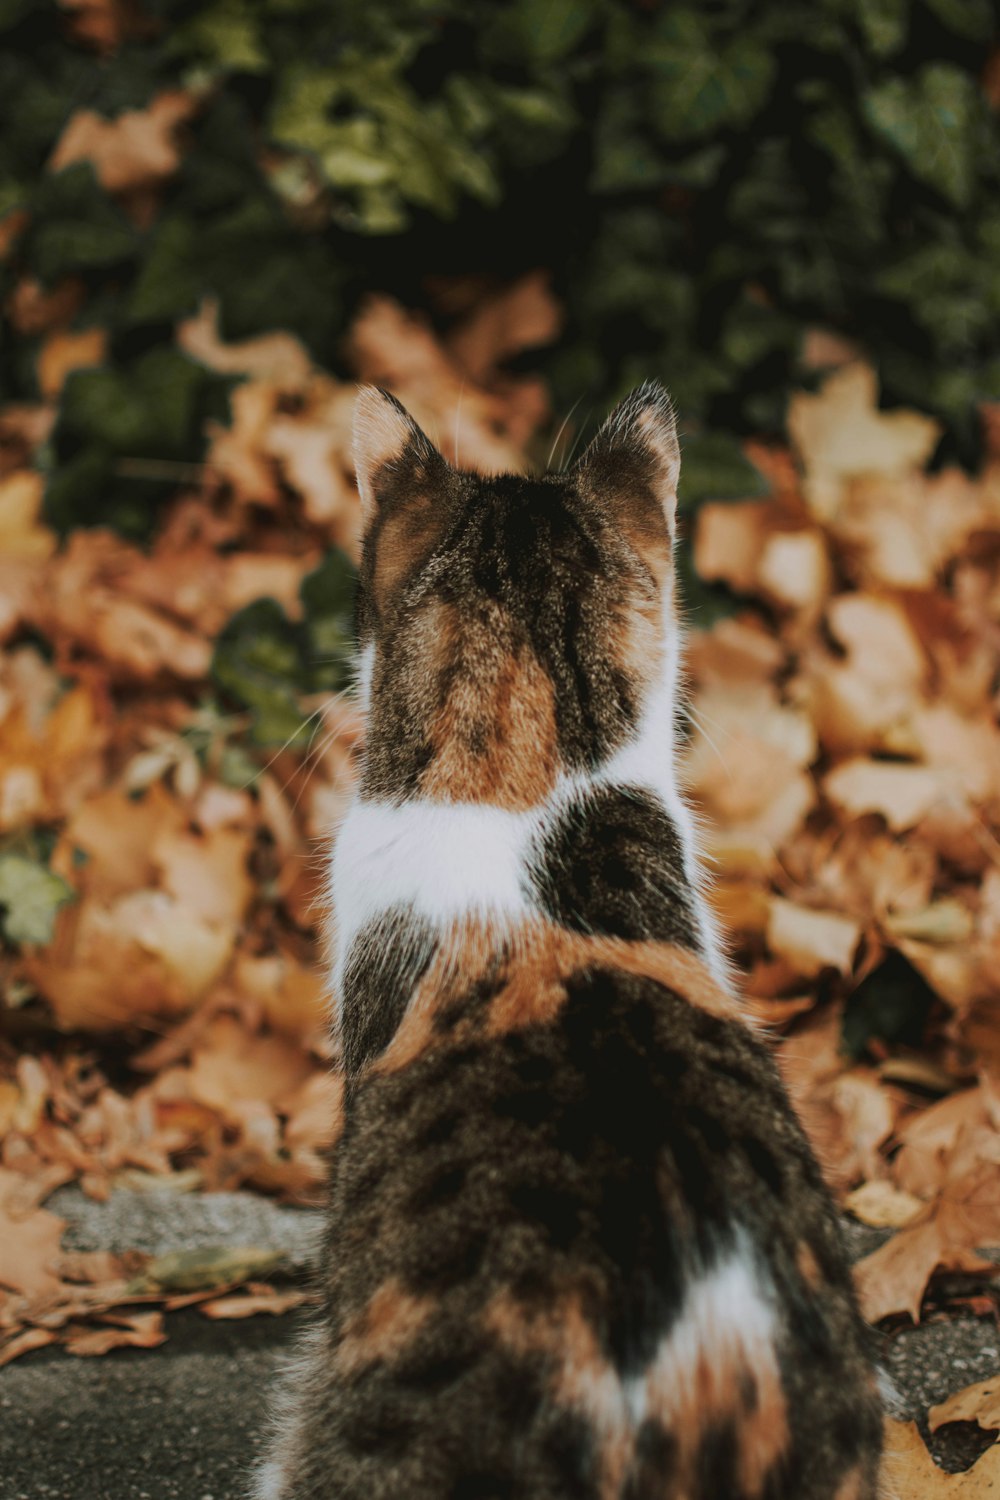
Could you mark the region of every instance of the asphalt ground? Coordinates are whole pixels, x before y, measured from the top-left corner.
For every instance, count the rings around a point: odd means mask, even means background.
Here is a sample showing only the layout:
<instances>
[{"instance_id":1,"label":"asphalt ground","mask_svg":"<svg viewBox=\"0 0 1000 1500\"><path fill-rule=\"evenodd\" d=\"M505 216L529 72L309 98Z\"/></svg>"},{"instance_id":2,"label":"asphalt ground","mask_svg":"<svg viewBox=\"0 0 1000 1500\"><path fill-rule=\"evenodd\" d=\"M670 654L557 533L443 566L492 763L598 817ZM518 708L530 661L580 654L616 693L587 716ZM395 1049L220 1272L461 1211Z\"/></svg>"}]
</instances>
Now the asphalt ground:
<instances>
[{"instance_id":1,"label":"asphalt ground","mask_svg":"<svg viewBox=\"0 0 1000 1500\"><path fill-rule=\"evenodd\" d=\"M303 1315L263 1316L238 1322L211 1322L194 1309L167 1315L168 1342L153 1350L124 1349L96 1358L75 1358L53 1348L28 1355L0 1371L0 1500L246 1500L248 1476L265 1441L269 1393L282 1354L292 1343ZM62 1190L48 1205L72 1220L64 1242L74 1248L141 1248L157 1254L179 1247L221 1245L283 1248L294 1266L307 1266L316 1236L317 1214L282 1209L244 1194L179 1200L158 1195L116 1194L109 1205L90 1205L71 1190ZM900 1395L900 1414L925 1423L927 1408L962 1387L1000 1372L1000 1333L993 1319L951 1313L883 1335L883 1359ZM992 1439L968 1424L947 1428L933 1442L934 1455L950 1469L966 1468ZM872 1247L872 1236L852 1225L850 1237L856 1255Z\"/></svg>"}]
</instances>

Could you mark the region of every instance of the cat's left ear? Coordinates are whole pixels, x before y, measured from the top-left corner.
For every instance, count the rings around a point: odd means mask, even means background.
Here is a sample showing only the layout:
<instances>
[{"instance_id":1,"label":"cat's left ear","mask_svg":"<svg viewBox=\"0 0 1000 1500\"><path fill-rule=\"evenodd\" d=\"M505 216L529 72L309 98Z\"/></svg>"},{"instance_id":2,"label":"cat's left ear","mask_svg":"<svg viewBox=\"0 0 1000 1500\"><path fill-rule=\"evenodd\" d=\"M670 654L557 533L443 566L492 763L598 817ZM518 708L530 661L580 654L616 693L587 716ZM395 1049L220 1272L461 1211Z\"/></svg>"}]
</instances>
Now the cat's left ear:
<instances>
[{"instance_id":1,"label":"cat's left ear","mask_svg":"<svg viewBox=\"0 0 1000 1500\"><path fill-rule=\"evenodd\" d=\"M388 392L372 385L360 388L355 402L353 432L353 456L365 530L369 529L380 507L392 508L397 502L423 490L429 477L439 469L446 470L446 462L400 402Z\"/></svg>"},{"instance_id":2,"label":"cat's left ear","mask_svg":"<svg viewBox=\"0 0 1000 1500\"><path fill-rule=\"evenodd\" d=\"M675 520L677 490L680 468L680 452L675 414L668 394L660 384L651 380L636 389L618 405L607 419L577 465L577 474L611 503L634 501L647 497L655 499L662 509L672 534Z\"/></svg>"}]
</instances>

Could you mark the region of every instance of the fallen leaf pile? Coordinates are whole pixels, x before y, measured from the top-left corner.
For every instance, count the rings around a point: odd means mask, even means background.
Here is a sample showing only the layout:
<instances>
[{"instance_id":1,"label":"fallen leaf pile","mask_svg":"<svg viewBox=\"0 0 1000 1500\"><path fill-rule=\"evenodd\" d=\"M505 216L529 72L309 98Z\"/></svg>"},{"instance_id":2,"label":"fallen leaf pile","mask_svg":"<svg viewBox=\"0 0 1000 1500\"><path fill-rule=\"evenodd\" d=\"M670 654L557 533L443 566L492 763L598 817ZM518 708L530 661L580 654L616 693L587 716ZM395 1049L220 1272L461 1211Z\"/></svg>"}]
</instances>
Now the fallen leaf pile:
<instances>
[{"instance_id":1,"label":"fallen leaf pile","mask_svg":"<svg viewBox=\"0 0 1000 1500\"><path fill-rule=\"evenodd\" d=\"M252 712L229 707L211 675L215 643L234 614L265 597L292 622L302 619L304 586L333 546L356 554L359 521L348 446L353 387L317 370L288 334L226 344L210 302L176 331L190 357L235 380L229 423L213 427L206 462L182 483L146 551L105 530L72 531L61 546L45 523L35 457L51 426L50 404L0 413L0 913L5 1003L0 1081L0 1361L57 1340L79 1354L160 1342L162 1309L196 1302L221 1319L283 1309L303 1294L270 1286L268 1264L153 1266L142 1258L69 1255L61 1250L62 1221L42 1205L54 1187L73 1180L99 1199L117 1185L202 1190L248 1186L301 1201L316 1199L339 1108L319 953L324 861L331 830L350 793L363 727L348 695L295 702L320 725L306 742L255 750ZM790 405L790 450L750 445L749 455L771 483L770 499L703 504L692 535L696 571L739 596L738 610L690 639L691 731L683 769L715 871L714 901L747 975L751 1008L779 1037L787 1081L835 1188L850 1213L896 1233L858 1267L859 1288L870 1318L911 1318L993 1274L981 1251L1000 1244L1000 748L1000 448L994 442L981 475L927 469L938 432L924 416L878 411L873 372L851 361ZM549 412L539 384L499 373L510 352L555 334L559 317L540 276L473 303L447 340L385 298L370 302L350 333L355 374L395 389L449 456L474 468L521 467ZM74 361L101 358L99 342L73 342L59 300L34 315L49 320L47 399ZM903 1438L899 1463L923 1462Z\"/></svg>"},{"instance_id":2,"label":"fallen leaf pile","mask_svg":"<svg viewBox=\"0 0 1000 1500\"><path fill-rule=\"evenodd\" d=\"M294 625L303 616L303 589L332 548L357 555L359 514L349 451L354 388L315 369L298 342L282 332L234 345L220 340L212 303L178 327L177 341L197 362L234 379L230 423L213 428L204 467L189 476L147 550L106 529L73 530L61 546L43 519L43 479L32 463L51 426L52 406L8 409L0 418L0 921L4 1004L0 1034L0 1362L57 1339L77 1354L161 1340L160 1314L134 1308L250 1283L250 1292L204 1303L207 1315L232 1318L293 1305L301 1293L269 1290L258 1267L195 1266L195 1283L180 1287L155 1268L61 1253L62 1221L41 1205L53 1188L72 1180L97 1199L117 1185L195 1191L247 1187L315 1202L339 1109L318 937L329 835L350 793L362 724L348 694L291 700L292 730L312 728L301 743L255 748L253 713L228 705L211 670L218 633L244 607L266 599ZM393 387L447 452L482 470L523 467L525 443L549 413L539 382L500 374L497 362L556 331L559 314L541 273L471 305L446 342L386 297L368 303L351 330L349 356L357 377ZM69 303L37 297L32 316L54 325L40 346L50 403L70 368L102 358L102 343L64 331ZM116 171L113 135L85 135L61 143L61 151L85 149L105 172ZM242 663L251 683L259 662Z\"/></svg>"},{"instance_id":3,"label":"fallen leaf pile","mask_svg":"<svg viewBox=\"0 0 1000 1500\"><path fill-rule=\"evenodd\" d=\"M697 516L694 556L701 577L724 582L759 606L693 638L689 656L694 686L687 784L705 814L706 838L718 877L713 898L748 970L751 1002L762 1020L788 1033L782 1052L788 1083L832 1180L862 1221L899 1231L857 1268L863 1306L873 1321L902 1312L917 1321L928 1283L936 1271L990 1272L979 1250L1000 1245L1000 706L1000 449L993 448L981 476L925 468L940 435L930 420L915 413L878 411L873 372L850 361L829 376L819 393L794 396L788 414L792 453L755 448L752 456L773 481L770 499L733 505L707 504ZM864 1059L851 1066L841 1043Z\"/></svg>"}]
</instances>

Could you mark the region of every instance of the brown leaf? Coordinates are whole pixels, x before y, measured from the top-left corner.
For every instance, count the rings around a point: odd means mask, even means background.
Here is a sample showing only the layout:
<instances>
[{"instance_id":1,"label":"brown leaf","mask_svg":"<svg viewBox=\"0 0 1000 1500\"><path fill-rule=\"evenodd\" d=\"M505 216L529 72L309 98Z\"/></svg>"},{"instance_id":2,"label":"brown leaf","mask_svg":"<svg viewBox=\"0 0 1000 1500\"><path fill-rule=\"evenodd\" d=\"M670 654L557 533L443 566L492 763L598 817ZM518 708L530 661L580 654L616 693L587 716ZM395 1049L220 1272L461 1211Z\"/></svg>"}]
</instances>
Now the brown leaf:
<instances>
[{"instance_id":1,"label":"brown leaf","mask_svg":"<svg viewBox=\"0 0 1000 1500\"><path fill-rule=\"evenodd\" d=\"M39 1327L31 1327L22 1330L6 1340L0 1339L0 1367L7 1365L17 1358L36 1349L49 1345L55 1341L57 1336L54 1331Z\"/></svg>"},{"instance_id":2,"label":"brown leaf","mask_svg":"<svg viewBox=\"0 0 1000 1500\"><path fill-rule=\"evenodd\" d=\"M176 139L177 128L191 116L197 106L193 96L180 90L169 90L156 96L145 110L124 111L111 121L90 110L79 110L71 116L54 149L49 165L50 171L58 171L77 161L86 160L92 162L99 181L108 192L125 194L158 185L175 173L180 160Z\"/></svg>"},{"instance_id":3,"label":"brown leaf","mask_svg":"<svg viewBox=\"0 0 1000 1500\"><path fill-rule=\"evenodd\" d=\"M915 1423L898 1423L887 1419L885 1426L885 1444L883 1466L886 1478L899 1500L996 1500L1000 1493L1000 1444L988 1449L970 1469L958 1474L947 1473L938 1467L925 1447Z\"/></svg>"},{"instance_id":4,"label":"brown leaf","mask_svg":"<svg viewBox=\"0 0 1000 1500\"><path fill-rule=\"evenodd\" d=\"M222 1015L213 1021L195 1048L190 1076L191 1093L195 1099L227 1115L242 1102L272 1104L295 1090L312 1071L310 1060L304 1051L278 1036L251 1036L233 1017Z\"/></svg>"},{"instance_id":5,"label":"brown leaf","mask_svg":"<svg viewBox=\"0 0 1000 1500\"><path fill-rule=\"evenodd\" d=\"M862 1312L868 1321L874 1323L895 1313L907 1312L915 1323L920 1322L920 1310L927 1284L937 1269L992 1272L996 1267L969 1250L946 1244L940 1226L934 1217L898 1231L887 1243L858 1262L853 1270Z\"/></svg>"},{"instance_id":6,"label":"brown leaf","mask_svg":"<svg viewBox=\"0 0 1000 1500\"><path fill-rule=\"evenodd\" d=\"M25 1214L12 1213L9 1206L24 1185L20 1175L0 1166L0 1285L31 1298L55 1295L61 1285L51 1268L59 1253L65 1221L44 1209L35 1208Z\"/></svg>"},{"instance_id":7,"label":"brown leaf","mask_svg":"<svg viewBox=\"0 0 1000 1500\"><path fill-rule=\"evenodd\" d=\"M159 1310L122 1316L108 1315L100 1320L107 1326L95 1328L71 1324L66 1330L63 1340L68 1354L84 1357L100 1356L117 1347L154 1348L166 1341L167 1336L163 1329L163 1314Z\"/></svg>"},{"instance_id":8,"label":"brown leaf","mask_svg":"<svg viewBox=\"0 0 1000 1500\"><path fill-rule=\"evenodd\" d=\"M552 342L560 332L563 312L550 291L550 275L544 271L535 271L527 274L500 293L482 300L473 312L448 338L450 354L474 382L487 382L497 367L514 354Z\"/></svg>"},{"instance_id":9,"label":"brown leaf","mask_svg":"<svg viewBox=\"0 0 1000 1500\"><path fill-rule=\"evenodd\" d=\"M860 362L844 366L826 380L817 395L797 391L789 403L787 427L805 469L803 492L817 517L826 521L835 516L845 482L858 476L874 474L884 477L924 466L940 436L940 424L914 411L878 411L876 376L870 367Z\"/></svg>"},{"instance_id":10,"label":"brown leaf","mask_svg":"<svg viewBox=\"0 0 1000 1500\"><path fill-rule=\"evenodd\" d=\"M884 1179L874 1179L867 1181L847 1195L844 1201L844 1207L861 1222L874 1227L899 1229L912 1222L927 1207L920 1199L895 1187Z\"/></svg>"},{"instance_id":11,"label":"brown leaf","mask_svg":"<svg viewBox=\"0 0 1000 1500\"><path fill-rule=\"evenodd\" d=\"M835 806L851 817L868 812L877 812L884 816L889 827L898 832L911 828L939 803L948 799L948 789L934 770L921 766L879 762L858 757L844 762L827 775L823 783L824 793Z\"/></svg>"},{"instance_id":12,"label":"brown leaf","mask_svg":"<svg viewBox=\"0 0 1000 1500\"><path fill-rule=\"evenodd\" d=\"M857 921L834 912L813 910L773 895L770 900L767 931L768 945L773 953L788 960L799 973L807 977L814 977L831 966L843 973L849 972L860 935L860 927Z\"/></svg>"},{"instance_id":13,"label":"brown leaf","mask_svg":"<svg viewBox=\"0 0 1000 1500\"><path fill-rule=\"evenodd\" d=\"M263 1313L280 1315L300 1306L311 1299L310 1294L304 1291L292 1290L281 1292L273 1288L219 1298L201 1303L200 1310L203 1315L215 1320L227 1320L240 1319Z\"/></svg>"},{"instance_id":14,"label":"brown leaf","mask_svg":"<svg viewBox=\"0 0 1000 1500\"><path fill-rule=\"evenodd\" d=\"M931 1407L928 1413L928 1425L931 1432L937 1431L940 1427L950 1423L965 1421L975 1422L981 1429L1000 1430L1000 1376L995 1376L966 1387L947 1398L944 1402Z\"/></svg>"},{"instance_id":15,"label":"brown leaf","mask_svg":"<svg viewBox=\"0 0 1000 1500\"><path fill-rule=\"evenodd\" d=\"M95 327L77 333L57 331L49 335L39 352L37 369L39 385L46 399L52 401L57 399L68 375L74 370L103 363L106 351L107 337L103 329Z\"/></svg>"},{"instance_id":16,"label":"brown leaf","mask_svg":"<svg viewBox=\"0 0 1000 1500\"><path fill-rule=\"evenodd\" d=\"M312 362L303 345L289 333L276 332L233 343L226 343L221 339L218 326L218 300L207 296L195 315L177 325L177 341L180 347L205 366L221 374L246 376L272 383L286 390L296 390L306 386L312 373Z\"/></svg>"}]
</instances>

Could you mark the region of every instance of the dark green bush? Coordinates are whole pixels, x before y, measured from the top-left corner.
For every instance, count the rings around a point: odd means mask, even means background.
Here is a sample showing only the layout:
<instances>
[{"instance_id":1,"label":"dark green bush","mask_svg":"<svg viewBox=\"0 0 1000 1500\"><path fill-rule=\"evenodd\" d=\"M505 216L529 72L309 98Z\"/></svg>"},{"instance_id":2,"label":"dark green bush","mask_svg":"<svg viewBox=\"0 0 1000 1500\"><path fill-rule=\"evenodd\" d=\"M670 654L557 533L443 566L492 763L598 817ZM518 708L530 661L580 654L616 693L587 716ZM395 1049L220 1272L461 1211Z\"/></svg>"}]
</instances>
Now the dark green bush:
<instances>
[{"instance_id":1,"label":"dark green bush","mask_svg":"<svg viewBox=\"0 0 1000 1500\"><path fill-rule=\"evenodd\" d=\"M82 276L91 293L80 315L110 329L112 369L71 380L55 441L54 510L61 521L97 519L83 505L113 456L188 459L197 448L200 415L219 398L218 383L188 373L177 383L145 380L150 354L208 290L220 299L223 334L236 338L281 325L302 337L318 360L336 370L342 333L358 296L373 284L425 303L429 276L455 271L510 275L533 265L551 266L569 314L563 343L542 356L563 411L579 397L596 412L624 385L657 374L671 386L688 423L727 432L778 430L806 325L822 323L863 341L879 364L885 396L936 412L965 458L976 454L975 402L1000 393L1000 125L980 80L997 35L993 0L510 0L480 5L434 0L143 0L132 36L106 58L66 36L66 12L46 0L0 0L0 92L9 118L0 144L0 212L24 205L31 215L4 275ZM48 174L44 167L66 118L84 106L111 117L178 81L205 94L182 164L150 225L139 229L99 187L88 165ZM1 378L7 399L32 395L33 346L7 338ZM128 479L111 486L112 514L134 528L149 499ZM113 393L131 389L124 416Z\"/></svg>"}]
</instances>

